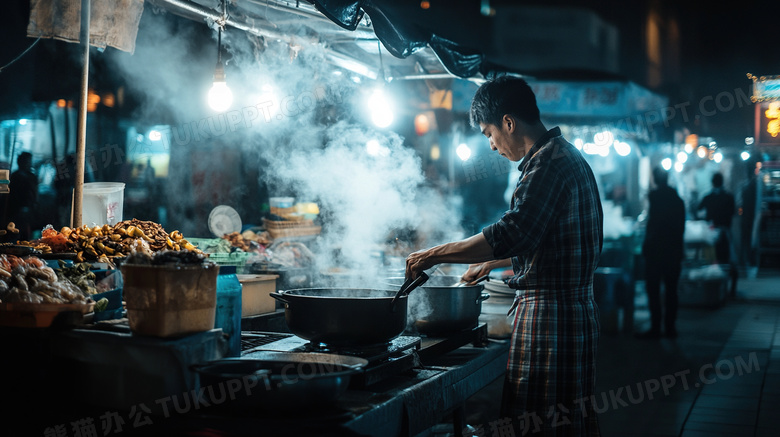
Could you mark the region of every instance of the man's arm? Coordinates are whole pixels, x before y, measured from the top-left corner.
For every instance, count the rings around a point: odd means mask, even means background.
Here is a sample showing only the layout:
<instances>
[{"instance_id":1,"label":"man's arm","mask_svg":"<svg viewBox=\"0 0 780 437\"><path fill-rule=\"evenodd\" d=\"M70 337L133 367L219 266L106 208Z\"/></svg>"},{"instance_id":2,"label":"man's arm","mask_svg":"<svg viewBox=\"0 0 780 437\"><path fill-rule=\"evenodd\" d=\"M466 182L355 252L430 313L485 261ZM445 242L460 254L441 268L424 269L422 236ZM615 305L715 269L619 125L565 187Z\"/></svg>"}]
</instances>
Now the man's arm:
<instances>
[{"instance_id":1,"label":"man's arm","mask_svg":"<svg viewBox=\"0 0 780 437\"><path fill-rule=\"evenodd\" d=\"M511 257L497 260L487 261L483 263L479 263L471 264L465 273L462 275L461 280L468 283L488 274L493 270L501 268L512 267Z\"/></svg>"},{"instance_id":2,"label":"man's arm","mask_svg":"<svg viewBox=\"0 0 780 437\"><path fill-rule=\"evenodd\" d=\"M409 255L406 260L406 277L416 278L422 272L436 265L444 263L448 263L471 264L494 260L493 249L487 241L481 232L463 240L448 243L415 252Z\"/></svg>"}]
</instances>

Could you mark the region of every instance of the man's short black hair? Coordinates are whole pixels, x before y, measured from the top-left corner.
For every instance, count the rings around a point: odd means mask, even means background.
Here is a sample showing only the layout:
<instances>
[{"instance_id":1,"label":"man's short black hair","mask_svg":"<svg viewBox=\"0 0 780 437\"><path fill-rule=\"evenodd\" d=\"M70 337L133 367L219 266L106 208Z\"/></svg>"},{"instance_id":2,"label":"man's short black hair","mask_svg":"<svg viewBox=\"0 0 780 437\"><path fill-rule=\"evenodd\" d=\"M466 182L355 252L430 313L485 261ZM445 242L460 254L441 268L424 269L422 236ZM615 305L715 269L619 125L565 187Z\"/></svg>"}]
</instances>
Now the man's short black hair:
<instances>
[{"instance_id":1,"label":"man's short black hair","mask_svg":"<svg viewBox=\"0 0 780 437\"><path fill-rule=\"evenodd\" d=\"M712 183L713 187L718 188L722 187L723 185L724 179L722 174L718 172L717 172L713 174L712 179Z\"/></svg>"},{"instance_id":2,"label":"man's short black hair","mask_svg":"<svg viewBox=\"0 0 780 437\"><path fill-rule=\"evenodd\" d=\"M502 117L506 114L510 114L527 123L532 124L540 120L540 113L533 91L524 79L513 76L503 75L482 84L476 92L470 108L470 123L472 127L479 128L480 123L500 126Z\"/></svg>"}]
</instances>

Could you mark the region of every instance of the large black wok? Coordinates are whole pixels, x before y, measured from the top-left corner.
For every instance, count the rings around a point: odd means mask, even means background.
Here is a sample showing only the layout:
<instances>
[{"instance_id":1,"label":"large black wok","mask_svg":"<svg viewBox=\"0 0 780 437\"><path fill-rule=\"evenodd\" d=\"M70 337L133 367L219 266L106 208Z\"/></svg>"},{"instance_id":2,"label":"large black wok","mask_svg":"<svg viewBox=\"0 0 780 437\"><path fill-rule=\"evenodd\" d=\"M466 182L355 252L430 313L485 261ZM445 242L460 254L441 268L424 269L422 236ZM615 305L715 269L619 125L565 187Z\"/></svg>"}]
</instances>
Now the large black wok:
<instances>
[{"instance_id":1,"label":"large black wok","mask_svg":"<svg viewBox=\"0 0 780 437\"><path fill-rule=\"evenodd\" d=\"M402 333L406 326L408 296L403 295L393 305L392 301L398 290L391 290L355 288L305 288L269 293L272 297L284 303L286 324L292 333L318 346L356 348L388 343Z\"/></svg>"},{"instance_id":2,"label":"large black wok","mask_svg":"<svg viewBox=\"0 0 780 437\"><path fill-rule=\"evenodd\" d=\"M292 410L326 408L346 390L353 375L362 371L369 361L361 358L334 354L265 351L252 353L251 358L226 358L192 366L190 368L198 374L205 404L222 407L227 410L252 410L259 413L266 412L278 413L282 410Z\"/></svg>"}]
</instances>

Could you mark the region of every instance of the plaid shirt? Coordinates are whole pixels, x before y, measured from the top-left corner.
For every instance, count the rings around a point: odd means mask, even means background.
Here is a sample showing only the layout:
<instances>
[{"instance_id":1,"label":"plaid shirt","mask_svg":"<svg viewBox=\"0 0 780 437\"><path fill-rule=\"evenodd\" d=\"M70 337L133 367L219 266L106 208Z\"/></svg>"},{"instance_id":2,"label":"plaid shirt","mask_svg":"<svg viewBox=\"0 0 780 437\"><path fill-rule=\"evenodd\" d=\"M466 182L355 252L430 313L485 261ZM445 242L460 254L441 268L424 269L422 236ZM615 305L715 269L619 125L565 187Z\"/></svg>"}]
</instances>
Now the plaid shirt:
<instances>
[{"instance_id":1,"label":"plaid shirt","mask_svg":"<svg viewBox=\"0 0 780 437\"><path fill-rule=\"evenodd\" d=\"M600 432L594 404L596 354L600 328L598 307L593 299L593 278L601 250L603 237L603 214L595 178L590 168L579 151L562 139L559 128L555 128L539 139L526 156L520 169L522 173L513 196L511 207L498 222L485 228L483 232L497 259L512 257L514 274L507 284L519 291L515 301L517 306L504 386L501 414L513 422L517 435L560 436L598 436Z\"/></svg>"},{"instance_id":2,"label":"plaid shirt","mask_svg":"<svg viewBox=\"0 0 780 437\"><path fill-rule=\"evenodd\" d=\"M498 222L483 229L483 234L493 249L495 259L511 258L515 275L506 284L515 289L558 294L562 297L574 297L566 291L591 287L603 240L603 213L595 177L579 151L561 137L560 129L556 127L537 141L527 155L519 168L522 172L513 195L510 208Z\"/></svg>"}]
</instances>

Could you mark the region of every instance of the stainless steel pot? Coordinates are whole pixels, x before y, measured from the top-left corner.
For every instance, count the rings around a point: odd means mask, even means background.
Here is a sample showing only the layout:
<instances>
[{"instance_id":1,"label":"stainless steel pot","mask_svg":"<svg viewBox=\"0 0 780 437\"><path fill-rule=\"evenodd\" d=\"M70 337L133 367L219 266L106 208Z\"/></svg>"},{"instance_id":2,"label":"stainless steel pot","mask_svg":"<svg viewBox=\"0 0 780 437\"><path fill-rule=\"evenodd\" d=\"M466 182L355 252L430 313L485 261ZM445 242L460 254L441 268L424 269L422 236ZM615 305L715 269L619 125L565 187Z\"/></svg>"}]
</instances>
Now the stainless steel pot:
<instances>
[{"instance_id":1,"label":"stainless steel pot","mask_svg":"<svg viewBox=\"0 0 780 437\"><path fill-rule=\"evenodd\" d=\"M483 284L454 286L459 280L460 276L438 275L432 275L418 290L409 294L408 311L409 316L408 325L421 334L432 335L441 335L475 327L478 323L482 302L490 297L489 293L483 293L484 288ZM392 277L382 281L392 287L401 286L404 281L404 277Z\"/></svg>"},{"instance_id":2,"label":"stainless steel pot","mask_svg":"<svg viewBox=\"0 0 780 437\"><path fill-rule=\"evenodd\" d=\"M363 370L369 361L357 357L332 354L264 351L252 353L252 358L227 358L191 366L191 370L197 373L203 393L202 399L210 406L227 410L279 411L283 409L291 409L327 407L346 390L353 375Z\"/></svg>"},{"instance_id":3,"label":"stainless steel pot","mask_svg":"<svg viewBox=\"0 0 780 437\"><path fill-rule=\"evenodd\" d=\"M284 303L286 324L292 333L317 345L334 348L341 347L363 347L387 343L401 334L406 329L407 307L408 297L404 296L398 299L394 306L390 304L398 290L392 290L353 288L307 288L282 291L269 294L274 298Z\"/></svg>"}]
</instances>

